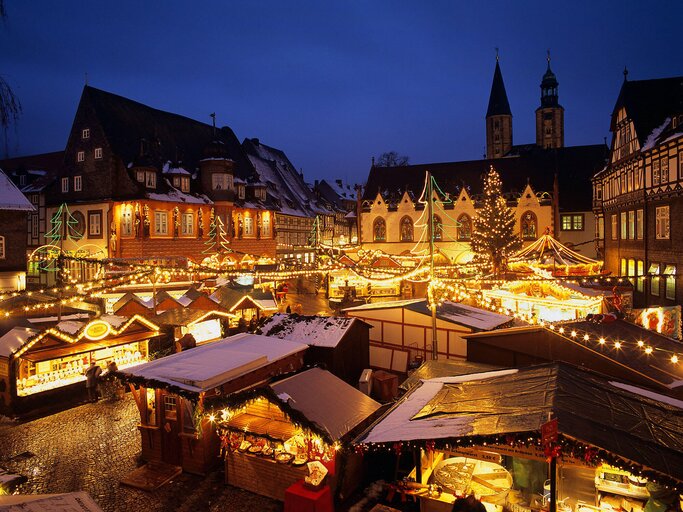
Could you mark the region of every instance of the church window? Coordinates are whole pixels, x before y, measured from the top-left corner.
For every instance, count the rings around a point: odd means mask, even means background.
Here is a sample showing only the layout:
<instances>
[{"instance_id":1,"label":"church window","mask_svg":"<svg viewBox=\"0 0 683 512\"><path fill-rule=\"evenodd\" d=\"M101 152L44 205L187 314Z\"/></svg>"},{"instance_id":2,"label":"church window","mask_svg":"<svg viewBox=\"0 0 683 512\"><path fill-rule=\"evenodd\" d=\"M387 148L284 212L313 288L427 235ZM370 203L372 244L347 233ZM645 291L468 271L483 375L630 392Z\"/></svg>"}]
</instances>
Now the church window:
<instances>
[{"instance_id":1,"label":"church window","mask_svg":"<svg viewBox=\"0 0 683 512\"><path fill-rule=\"evenodd\" d=\"M463 214L458 217L457 237L458 241L467 241L471 240L472 226L471 218L467 214Z\"/></svg>"},{"instance_id":2,"label":"church window","mask_svg":"<svg viewBox=\"0 0 683 512\"><path fill-rule=\"evenodd\" d=\"M523 240L533 240L537 238L537 218L535 214L531 211L527 211L522 215L521 222L521 232Z\"/></svg>"},{"instance_id":3,"label":"church window","mask_svg":"<svg viewBox=\"0 0 683 512\"><path fill-rule=\"evenodd\" d=\"M413 223L411 218L406 216L401 220L400 227L400 241L405 242L409 242L413 240Z\"/></svg>"},{"instance_id":4,"label":"church window","mask_svg":"<svg viewBox=\"0 0 683 512\"><path fill-rule=\"evenodd\" d=\"M379 217L374 221L373 226L373 240L376 242L381 242L386 241L386 224L383 218Z\"/></svg>"}]
</instances>

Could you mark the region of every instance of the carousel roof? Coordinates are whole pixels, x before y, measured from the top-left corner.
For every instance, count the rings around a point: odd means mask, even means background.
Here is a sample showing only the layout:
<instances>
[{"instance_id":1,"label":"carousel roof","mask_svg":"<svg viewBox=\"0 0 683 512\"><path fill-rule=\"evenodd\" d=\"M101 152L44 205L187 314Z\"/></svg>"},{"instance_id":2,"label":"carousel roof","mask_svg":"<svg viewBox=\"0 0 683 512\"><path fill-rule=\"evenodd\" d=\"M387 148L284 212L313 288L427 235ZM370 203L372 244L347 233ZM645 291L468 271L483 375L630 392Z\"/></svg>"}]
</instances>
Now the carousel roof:
<instances>
[{"instance_id":1,"label":"carousel roof","mask_svg":"<svg viewBox=\"0 0 683 512\"><path fill-rule=\"evenodd\" d=\"M549 234L544 234L535 242L519 251L510 258L510 263L519 262L536 263L544 265L564 266L583 265L601 265L601 262L580 254L564 245L554 238Z\"/></svg>"}]
</instances>

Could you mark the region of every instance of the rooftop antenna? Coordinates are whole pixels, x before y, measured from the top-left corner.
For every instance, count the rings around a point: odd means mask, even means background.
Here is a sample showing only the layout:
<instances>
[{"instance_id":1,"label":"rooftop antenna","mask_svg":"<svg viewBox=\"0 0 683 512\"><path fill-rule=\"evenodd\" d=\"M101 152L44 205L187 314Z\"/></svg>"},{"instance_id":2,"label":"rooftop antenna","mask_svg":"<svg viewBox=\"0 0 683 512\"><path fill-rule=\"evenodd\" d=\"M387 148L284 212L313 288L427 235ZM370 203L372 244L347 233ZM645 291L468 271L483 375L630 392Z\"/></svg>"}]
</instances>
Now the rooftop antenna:
<instances>
[{"instance_id":1,"label":"rooftop antenna","mask_svg":"<svg viewBox=\"0 0 683 512\"><path fill-rule=\"evenodd\" d=\"M216 133L216 116L215 112L213 113L211 113L210 116L212 118L213 132L213 136L215 139Z\"/></svg>"},{"instance_id":2,"label":"rooftop antenna","mask_svg":"<svg viewBox=\"0 0 683 512\"><path fill-rule=\"evenodd\" d=\"M495 47L496 57L496 62L499 62L499 47Z\"/></svg>"},{"instance_id":3,"label":"rooftop antenna","mask_svg":"<svg viewBox=\"0 0 683 512\"><path fill-rule=\"evenodd\" d=\"M625 65L623 73L624 77L624 81L627 81L628 71L627 67Z\"/></svg>"},{"instance_id":4,"label":"rooftop antenna","mask_svg":"<svg viewBox=\"0 0 683 512\"><path fill-rule=\"evenodd\" d=\"M547 49L547 59L548 69L550 69L550 64L551 58L550 53L550 49Z\"/></svg>"}]
</instances>

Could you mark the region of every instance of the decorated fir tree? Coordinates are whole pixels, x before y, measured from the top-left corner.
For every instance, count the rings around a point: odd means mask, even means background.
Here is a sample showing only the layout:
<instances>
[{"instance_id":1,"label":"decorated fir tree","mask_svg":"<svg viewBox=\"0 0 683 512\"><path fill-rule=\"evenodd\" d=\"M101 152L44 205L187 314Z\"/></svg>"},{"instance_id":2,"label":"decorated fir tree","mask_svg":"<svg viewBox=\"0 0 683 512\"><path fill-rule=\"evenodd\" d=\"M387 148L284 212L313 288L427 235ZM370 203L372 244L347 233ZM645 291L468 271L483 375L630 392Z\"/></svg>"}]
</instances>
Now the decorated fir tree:
<instances>
[{"instance_id":1,"label":"decorated fir tree","mask_svg":"<svg viewBox=\"0 0 683 512\"><path fill-rule=\"evenodd\" d=\"M212 210L208 236L208 240L204 243L208 247L202 252L205 254L213 254L221 252L232 252L229 246L229 242L227 239L227 235L223 221L218 215L214 215Z\"/></svg>"},{"instance_id":2,"label":"decorated fir tree","mask_svg":"<svg viewBox=\"0 0 683 512\"><path fill-rule=\"evenodd\" d=\"M472 251L487 264L496 275L504 271L508 257L521 247L521 241L515 232L515 219L512 210L508 207L505 199L502 194L502 181L497 171L491 166L484 179L483 204L474 220L474 228L471 240Z\"/></svg>"}]
</instances>

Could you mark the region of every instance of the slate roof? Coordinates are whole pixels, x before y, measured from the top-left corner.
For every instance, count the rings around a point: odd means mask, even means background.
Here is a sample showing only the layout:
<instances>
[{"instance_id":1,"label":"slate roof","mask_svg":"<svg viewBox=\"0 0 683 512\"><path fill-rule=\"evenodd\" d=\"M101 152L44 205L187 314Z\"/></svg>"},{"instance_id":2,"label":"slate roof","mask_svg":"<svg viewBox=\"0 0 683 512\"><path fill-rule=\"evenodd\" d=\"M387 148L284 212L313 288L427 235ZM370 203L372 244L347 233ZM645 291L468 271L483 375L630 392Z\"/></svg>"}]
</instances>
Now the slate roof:
<instances>
[{"instance_id":1,"label":"slate roof","mask_svg":"<svg viewBox=\"0 0 683 512\"><path fill-rule=\"evenodd\" d=\"M140 154L140 140L145 139L148 143L148 160L160 171L166 162L181 160L184 169L196 169L206 149L214 139L223 144L228 157L235 162L237 174L245 176L251 174L252 169L233 131L227 126L215 129L211 125L176 114L156 109L130 99L85 85L81 101L88 101L96 113L113 151L122 159L125 165L136 160Z\"/></svg>"},{"instance_id":2,"label":"slate roof","mask_svg":"<svg viewBox=\"0 0 683 512\"><path fill-rule=\"evenodd\" d=\"M644 146L649 136L672 114L683 114L683 76L668 78L631 81L625 80L622 85L613 113L611 130L614 131L617 111L622 107L626 108L627 114L634 123L637 136L641 146Z\"/></svg>"},{"instance_id":3,"label":"slate roof","mask_svg":"<svg viewBox=\"0 0 683 512\"><path fill-rule=\"evenodd\" d=\"M328 183L326 180L321 180L320 182L316 182L314 189L325 203L340 211L348 211L346 206L351 202L355 202L356 198L356 192L354 187L349 184L344 184L341 180Z\"/></svg>"},{"instance_id":4,"label":"slate roof","mask_svg":"<svg viewBox=\"0 0 683 512\"><path fill-rule=\"evenodd\" d=\"M302 176L291 163L283 151L266 145L254 138L243 140L243 147L256 171L258 179L253 181L258 181L266 184L268 196L272 198L283 214L302 216L314 216L318 214L331 214L329 210L318 204L317 199L304 180Z\"/></svg>"},{"instance_id":5,"label":"slate roof","mask_svg":"<svg viewBox=\"0 0 683 512\"><path fill-rule=\"evenodd\" d=\"M507 96L499 64L497 60L494 74L486 117L498 115L512 115Z\"/></svg>"},{"instance_id":6,"label":"slate roof","mask_svg":"<svg viewBox=\"0 0 683 512\"><path fill-rule=\"evenodd\" d=\"M36 193L41 192L55 180L58 173L63 167L64 163L64 151L52 152L0 160L0 169L4 170L13 182L18 185L23 193ZM26 176L26 181L24 185L20 185L20 176Z\"/></svg>"},{"instance_id":7,"label":"slate roof","mask_svg":"<svg viewBox=\"0 0 683 512\"><path fill-rule=\"evenodd\" d=\"M371 167L363 198L370 201L375 199L378 192L385 196L401 196L407 188L417 198L423 189L426 170L431 172L440 188L454 199L465 184L470 195L482 193L483 177L491 165L501 174L504 190L513 195L522 193L529 182L535 192L553 192L554 176L557 170L559 182L560 211L587 211L592 209L592 190L591 179L595 173L602 169L606 162L608 148L601 144L548 149L532 145L513 147L514 155L502 158L453 162L434 163L392 167Z\"/></svg>"}]
</instances>

